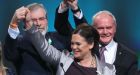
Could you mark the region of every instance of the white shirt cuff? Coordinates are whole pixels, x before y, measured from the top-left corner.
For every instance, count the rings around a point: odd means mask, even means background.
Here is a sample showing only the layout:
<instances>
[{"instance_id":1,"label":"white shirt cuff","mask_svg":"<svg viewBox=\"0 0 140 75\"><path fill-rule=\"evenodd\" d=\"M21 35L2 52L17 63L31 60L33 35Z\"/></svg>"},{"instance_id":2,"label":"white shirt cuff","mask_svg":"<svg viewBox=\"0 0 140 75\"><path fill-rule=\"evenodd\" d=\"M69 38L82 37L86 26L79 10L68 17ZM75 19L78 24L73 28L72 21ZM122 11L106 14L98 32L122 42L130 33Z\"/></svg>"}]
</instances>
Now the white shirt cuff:
<instances>
[{"instance_id":1,"label":"white shirt cuff","mask_svg":"<svg viewBox=\"0 0 140 75\"><path fill-rule=\"evenodd\" d=\"M18 28L14 29L13 29L9 27L8 30L8 34L9 34L11 38L16 39L17 37L20 33L19 29Z\"/></svg>"},{"instance_id":2,"label":"white shirt cuff","mask_svg":"<svg viewBox=\"0 0 140 75\"><path fill-rule=\"evenodd\" d=\"M79 19L82 19L83 15L83 13L80 9L80 15L74 14L75 17Z\"/></svg>"}]
</instances>

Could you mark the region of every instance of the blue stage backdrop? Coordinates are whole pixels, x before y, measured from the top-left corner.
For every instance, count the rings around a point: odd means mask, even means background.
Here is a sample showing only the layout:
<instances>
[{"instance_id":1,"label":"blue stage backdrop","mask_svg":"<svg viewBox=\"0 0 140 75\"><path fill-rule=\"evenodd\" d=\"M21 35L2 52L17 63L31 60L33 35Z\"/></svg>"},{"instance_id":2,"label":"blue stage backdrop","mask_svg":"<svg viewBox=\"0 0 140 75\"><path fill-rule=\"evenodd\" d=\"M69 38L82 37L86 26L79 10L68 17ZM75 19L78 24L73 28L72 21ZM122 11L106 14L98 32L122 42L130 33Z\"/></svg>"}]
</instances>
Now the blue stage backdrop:
<instances>
[{"instance_id":1,"label":"blue stage backdrop","mask_svg":"<svg viewBox=\"0 0 140 75\"><path fill-rule=\"evenodd\" d=\"M108 10L112 12L116 17L117 21L117 32L116 36L120 42L121 41L124 44L128 46L130 48L137 52L138 56L139 55L140 49L140 0L105 0L79 0L79 5L83 11L84 14L89 23L93 22L91 21L92 15L101 10ZM11 19L13 15L15 10L20 7L22 6L26 6L28 4L35 2L43 3L46 8L48 12L49 26L49 31L54 31L54 20L55 10L57 6L58 6L61 1L62 0L0 0L0 40L3 41L5 37L6 33L7 35L7 30L10 20ZM72 16L70 16L69 19L71 23L73 26L74 28L74 22ZM72 15L71 13L70 15Z\"/></svg>"}]
</instances>

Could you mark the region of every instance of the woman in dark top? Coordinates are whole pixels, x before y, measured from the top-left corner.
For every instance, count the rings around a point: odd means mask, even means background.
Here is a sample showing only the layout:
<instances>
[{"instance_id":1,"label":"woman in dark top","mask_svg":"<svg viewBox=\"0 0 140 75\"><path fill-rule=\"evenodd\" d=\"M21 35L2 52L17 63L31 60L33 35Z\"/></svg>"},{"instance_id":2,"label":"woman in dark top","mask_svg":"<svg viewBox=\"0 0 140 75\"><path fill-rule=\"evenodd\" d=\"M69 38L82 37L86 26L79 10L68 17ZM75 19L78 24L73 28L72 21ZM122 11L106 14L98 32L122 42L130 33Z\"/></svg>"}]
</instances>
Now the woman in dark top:
<instances>
[{"instance_id":1,"label":"woman in dark top","mask_svg":"<svg viewBox=\"0 0 140 75\"><path fill-rule=\"evenodd\" d=\"M66 75L97 75L96 70L97 70L96 65L95 54L98 55L98 42L99 38L98 34L94 28L90 26L82 26L78 28L73 32L72 37L71 43L71 47L74 53L74 61L69 68L65 74Z\"/></svg>"},{"instance_id":2,"label":"woman in dark top","mask_svg":"<svg viewBox=\"0 0 140 75\"><path fill-rule=\"evenodd\" d=\"M73 62L71 66L70 65L69 70L64 74L67 75L97 75L97 71L96 73L97 68L95 67L96 68L89 67L85 67L80 65L75 62Z\"/></svg>"},{"instance_id":3,"label":"woman in dark top","mask_svg":"<svg viewBox=\"0 0 140 75\"><path fill-rule=\"evenodd\" d=\"M27 35L31 37L30 38L33 44L34 45L41 56L45 61L50 63L57 68L57 74L55 75L106 75L110 74L111 75L115 75L114 70L110 70L109 67L106 66L106 69L102 69L101 65L99 61L99 51L98 53L99 45L98 43L99 39L99 35L97 31L91 26L83 24L75 30L74 31L72 34L71 43L71 47L73 54L72 56L70 53L61 52L52 46L48 44L47 40L37 31L35 26L33 26L27 31ZM34 41L35 40L37 41Z\"/></svg>"}]
</instances>

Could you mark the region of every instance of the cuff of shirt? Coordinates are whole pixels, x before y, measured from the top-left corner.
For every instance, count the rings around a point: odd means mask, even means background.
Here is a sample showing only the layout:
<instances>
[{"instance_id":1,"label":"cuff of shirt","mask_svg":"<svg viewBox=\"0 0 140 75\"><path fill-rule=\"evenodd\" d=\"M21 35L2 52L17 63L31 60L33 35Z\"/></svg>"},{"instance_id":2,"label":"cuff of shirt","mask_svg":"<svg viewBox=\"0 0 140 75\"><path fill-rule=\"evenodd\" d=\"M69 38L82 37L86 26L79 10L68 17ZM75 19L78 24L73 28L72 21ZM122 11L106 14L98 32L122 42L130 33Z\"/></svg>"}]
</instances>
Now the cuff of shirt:
<instances>
[{"instance_id":1,"label":"cuff of shirt","mask_svg":"<svg viewBox=\"0 0 140 75\"><path fill-rule=\"evenodd\" d=\"M16 39L17 37L20 33L19 29L17 28L13 29L9 27L8 30L8 34L9 34L11 38Z\"/></svg>"},{"instance_id":2,"label":"cuff of shirt","mask_svg":"<svg viewBox=\"0 0 140 75\"><path fill-rule=\"evenodd\" d=\"M83 13L80 9L80 15L74 14L75 17L79 19L82 19L83 15Z\"/></svg>"}]
</instances>

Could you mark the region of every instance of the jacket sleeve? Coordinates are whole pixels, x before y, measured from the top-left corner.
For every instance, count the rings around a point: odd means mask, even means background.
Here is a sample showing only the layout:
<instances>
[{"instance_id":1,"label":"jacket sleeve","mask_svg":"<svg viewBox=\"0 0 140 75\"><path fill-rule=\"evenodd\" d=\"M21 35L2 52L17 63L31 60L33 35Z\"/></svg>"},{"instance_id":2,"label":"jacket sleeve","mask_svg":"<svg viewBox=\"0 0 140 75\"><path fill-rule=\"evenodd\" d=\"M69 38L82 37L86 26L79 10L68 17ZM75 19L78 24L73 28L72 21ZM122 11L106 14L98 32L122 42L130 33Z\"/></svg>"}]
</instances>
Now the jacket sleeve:
<instances>
[{"instance_id":1,"label":"jacket sleeve","mask_svg":"<svg viewBox=\"0 0 140 75\"><path fill-rule=\"evenodd\" d=\"M68 16L69 12L68 14L69 10L66 11L62 13L58 13L58 10L59 6L56 10L55 15L55 19L54 26L58 33L65 36L71 35L71 34L73 30L72 26L71 25L68 20Z\"/></svg>"},{"instance_id":2,"label":"jacket sleeve","mask_svg":"<svg viewBox=\"0 0 140 75\"><path fill-rule=\"evenodd\" d=\"M128 75L139 75L138 72L138 59L136 55L137 54L132 54L134 55L130 57L132 61L128 61L132 63L131 64L128 70Z\"/></svg>"},{"instance_id":3,"label":"jacket sleeve","mask_svg":"<svg viewBox=\"0 0 140 75\"><path fill-rule=\"evenodd\" d=\"M56 65L57 66L60 60L61 55L62 53L51 45L49 45L47 40L45 38L45 36L44 36L38 31L37 26L36 28L33 24L32 28L26 31L26 36L29 36L29 38L32 43L35 47L36 49L39 53L43 60L45 60L45 61L50 63L55 66Z\"/></svg>"},{"instance_id":4,"label":"jacket sleeve","mask_svg":"<svg viewBox=\"0 0 140 75\"><path fill-rule=\"evenodd\" d=\"M20 58L20 53L18 49L19 43L18 37L17 39L12 39L9 34L7 34L4 45L4 49L3 52L4 50L4 55L6 59L11 61L14 62L18 61Z\"/></svg>"},{"instance_id":5,"label":"jacket sleeve","mask_svg":"<svg viewBox=\"0 0 140 75\"><path fill-rule=\"evenodd\" d=\"M84 15L83 14L83 13L80 9L80 11L82 14L83 15L81 19L79 19L75 16L73 14L75 24L76 26L77 27L82 24L84 23L88 24L88 23Z\"/></svg>"}]
</instances>

